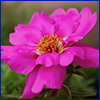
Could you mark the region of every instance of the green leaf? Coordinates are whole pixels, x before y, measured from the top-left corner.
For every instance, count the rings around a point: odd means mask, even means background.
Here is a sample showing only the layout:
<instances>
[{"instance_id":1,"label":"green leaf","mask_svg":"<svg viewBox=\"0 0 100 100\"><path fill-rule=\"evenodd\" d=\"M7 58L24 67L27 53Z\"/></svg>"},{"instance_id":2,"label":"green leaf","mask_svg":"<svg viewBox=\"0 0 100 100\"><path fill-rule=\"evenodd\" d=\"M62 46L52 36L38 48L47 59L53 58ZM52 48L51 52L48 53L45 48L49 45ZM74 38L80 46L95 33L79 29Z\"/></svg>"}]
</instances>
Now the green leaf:
<instances>
[{"instance_id":1,"label":"green leaf","mask_svg":"<svg viewBox=\"0 0 100 100\"><path fill-rule=\"evenodd\" d=\"M22 99L21 96L17 95L5 95L5 98L12 99Z\"/></svg>"},{"instance_id":2,"label":"green leaf","mask_svg":"<svg viewBox=\"0 0 100 100\"><path fill-rule=\"evenodd\" d=\"M69 74L66 79L67 80L65 80L67 84L68 84L68 83L70 80L73 74L71 73L69 73Z\"/></svg>"},{"instance_id":3,"label":"green leaf","mask_svg":"<svg viewBox=\"0 0 100 100\"><path fill-rule=\"evenodd\" d=\"M94 93L83 92L79 92L71 91L72 96L96 96L98 94Z\"/></svg>"}]
</instances>

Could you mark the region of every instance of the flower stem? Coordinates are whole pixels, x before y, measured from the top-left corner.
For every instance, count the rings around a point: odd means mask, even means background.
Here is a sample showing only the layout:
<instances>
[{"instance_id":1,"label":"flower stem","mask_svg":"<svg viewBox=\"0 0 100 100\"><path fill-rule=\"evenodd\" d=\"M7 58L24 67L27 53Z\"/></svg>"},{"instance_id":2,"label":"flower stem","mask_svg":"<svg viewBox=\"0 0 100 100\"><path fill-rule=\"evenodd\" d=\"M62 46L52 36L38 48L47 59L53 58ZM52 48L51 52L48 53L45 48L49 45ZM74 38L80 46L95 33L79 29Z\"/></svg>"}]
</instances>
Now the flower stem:
<instances>
[{"instance_id":1,"label":"flower stem","mask_svg":"<svg viewBox=\"0 0 100 100\"><path fill-rule=\"evenodd\" d=\"M72 98L71 95L70 89L65 85L63 83L63 87L66 93L67 97L67 99L71 99Z\"/></svg>"}]
</instances>

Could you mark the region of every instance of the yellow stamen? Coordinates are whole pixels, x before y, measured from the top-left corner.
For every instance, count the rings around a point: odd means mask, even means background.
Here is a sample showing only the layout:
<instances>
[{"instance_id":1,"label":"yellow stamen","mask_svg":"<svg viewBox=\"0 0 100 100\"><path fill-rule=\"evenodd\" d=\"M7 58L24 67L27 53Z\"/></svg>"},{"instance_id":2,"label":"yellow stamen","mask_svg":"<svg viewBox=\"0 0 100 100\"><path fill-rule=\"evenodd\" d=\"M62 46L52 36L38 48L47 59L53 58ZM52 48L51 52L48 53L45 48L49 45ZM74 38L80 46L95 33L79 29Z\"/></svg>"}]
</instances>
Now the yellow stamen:
<instances>
[{"instance_id":1,"label":"yellow stamen","mask_svg":"<svg viewBox=\"0 0 100 100\"><path fill-rule=\"evenodd\" d=\"M52 50L48 49L49 52Z\"/></svg>"},{"instance_id":2,"label":"yellow stamen","mask_svg":"<svg viewBox=\"0 0 100 100\"><path fill-rule=\"evenodd\" d=\"M56 34L55 37L52 33L51 36L46 35L45 34L43 38L41 38L40 43L37 44L37 49L40 54L47 52L51 52L54 51L59 53L63 50L61 49L64 49L62 41L64 40L59 37L58 38ZM59 50L60 50L60 51L59 52Z\"/></svg>"}]
</instances>

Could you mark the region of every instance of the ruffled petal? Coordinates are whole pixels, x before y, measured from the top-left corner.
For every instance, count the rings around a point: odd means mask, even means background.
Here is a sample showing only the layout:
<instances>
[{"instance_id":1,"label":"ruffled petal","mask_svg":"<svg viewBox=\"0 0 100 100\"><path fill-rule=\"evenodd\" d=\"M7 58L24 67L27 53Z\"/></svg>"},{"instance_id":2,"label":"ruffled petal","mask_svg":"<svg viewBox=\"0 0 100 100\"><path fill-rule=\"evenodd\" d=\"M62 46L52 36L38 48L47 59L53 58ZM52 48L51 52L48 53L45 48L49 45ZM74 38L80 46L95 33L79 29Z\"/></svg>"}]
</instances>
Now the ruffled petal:
<instances>
[{"instance_id":1,"label":"ruffled petal","mask_svg":"<svg viewBox=\"0 0 100 100\"><path fill-rule=\"evenodd\" d=\"M41 93L36 93L36 94L31 91L31 89L36 79L38 72L38 71L40 67L38 66L36 66L36 67L33 71L28 74L27 79L25 85L24 92L23 90L22 98L27 99L31 99L39 95Z\"/></svg>"},{"instance_id":2,"label":"ruffled petal","mask_svg":"<svg viewBox=\"0 0 100 100\"><path fill-rule=\"evenodd\" d=\"M76 42L79 42L77 41L83 39L86 34L93 28L96 23L97 19L97 15L96 11L93 15L91 9L89 7L85 7L81 10L80 15L81 15L80 20L78 25L73 32L73 33L69 35L65 42L66 42L67 45L70 45L70 42L72 44Z\"/></svg>"},{"instance_id":3,"label":"ruffled petal","mask_svg":"<svg viewBox=\"0 0 100 100\"><path fill-rule=\"evenodd\" d=\"M66 75L66 68L59 65L55 66L54 66L47 68L43 66L42 65L38 73L37 78L32 88L32 92L35 93L36 93L40 92L43 88L45 85L47 88L54 89L61 89L63 83Z\"/></svg>"},{"instance_id":4,"label":"ruffled petal","mask_svg":"<svg viewBox=\"0 0 100 100\"><path fill-rule=\"evenodd\" d=\"M50 37L51 33L54 33L54 28L53 23L54 21L46 15L46 13L44 11L40 14L37 12L33 15L31 21L30 20L29 25L34 25L38 27L41 32L42 36L45 35L49 35Z\"/></svg>"},{"instance_id":5,"label":"ruffled petal","mask_svg":"<svg viewBox=\"0 0 100 100\"><path fill-rule=\"evenodd\" d=\"M74 62L82 67L87 68L95 67L99 67L99 50L96 48L85 43L79 42L78 42L73 45L81 47L84 51L84 60L80 59L79 57L75 57L74 60Z\"/></svg>"},{"instance_id":6,"label":"ruffled petal","mask_svg":"<svg viewBox=\"0 0 100 100\"><path fill-rule=\"evenodd\" d=\"M70 65L73 61L74 60L74 56L78 56L80 59L84 59L84 50L80 47L75 46L71 46L71 47L66 48L64 52L60 55L60 63L62 66L66 66Z\"/></svg>"},{"instance_id":7,"label":"ruffled petal","mask_svg":"<svg viewBox=\"0 0 100 100\"><path fill-rule=\"evenodd\" d=\"M67 13L63 10L65 9L59 8L55 10L49 17L53 19L55 16L61 15L65 15Z\"/></svg>"},{"instance_id":8,"label":"ruffled petal","mask_svg":"<svg viewBox=\"0 0 100 100\"><path fill-rule=\"evenodd\" d=\"M53 53L45 53L39 56L36 61L36 64L42 64L46 67L49 67L53 65L57 65L59 62L59 54L55 52L51 52Z\"/></svg>"},{"instance_id":9,"label":"ruffled petal","mask_svg":"<svg viewBox=\"0 0 100 100\"><path fill-rule=\"evenodd\" d=\"M96 12L92 15L91 9L88 7L84 7L81 11L80 13L81 15L80 23L78 27L75 32L76 33L72 33L77 37L81 37L78 39L83 39L84 36L93 28L96 23L97 19L97 13Z\"/></svg>"},{"instance_id":10,"label":"ruffled petal","mask_svg":"<svg viewBox=\"0 0 100 100\"><path fill-rule=\"evenodd\" d=\"M68 51L75 56L77 56L81 59L83 60L84 58L84 53L85 53L83 49L80 47L76 46L72 46L68 48Z\"/></svg>"},{"instance_id":11,"label":"ruffled petal","mask_svg":"<svg viewBox=\"0 0 100 100\"><path fill-rule=\"evenodd\" d=\"M68 9L69 10L65 13L67 14L65 15L54 16L56 17L54 18L56 23L55 24L55 31L56 29L55 34L62 38L66 39L74 30L75 32L75 30L77 27L79 23L80 17L81 17L78 11L74 8L72 8Z\"/></svg>"},{"instance_id":12,"label":"ruffled petal","mask_svg":"<svg viewBox=\"0 0 100 100\"><path fill-rule=\"evenodd\" d=\"M19 24L19 25L15 27L15 33L11 33L10 35L10 39L9 40L11 44L16 45L29 45L33 46L38 44L43 36L45 35L49 35L50 37L51 33L54 33L54 27L52 23L53 23L53 20L48 17L45 13L46 12L42 12L40 15L37 11L33 16L31 20L28 25Z\"/></svg>"},{"instance_id":13,"label":"ruffled petal","mask_svg":"<svg viewBox=\"0 0 100 100\"><path fill-rule=\"evenodd\" d=\"M31 25L32 26L28 25L18 24L19 25L14 28L15 29L15 33L11 33L10 36L9 40L11 44L16 45L28 45L33 46L37 45L40 41L42 37L41 32L39 29L40 28L37 28L34 24L33 26Z\"/></svg>"},{"instance_id":14,"label":"ruffled petal","mask_svg":"<svg viewBox=\"0 0 100 100\"><path fill-rule=\"evenodd\" d=\"M60 55L60 65L65 66L67 66L71 64L74 58L74 55L72 54L66 50L65 52Z\"/></svg>"},{"instance_id":15,"label":"ruffled petal","mask_svg":"<svg viewBox=\"0 0 100 100\"><path fill-rule=\"evenodd\" d=\"M24 46L1 46L2 51L1 52L1 60L7 64L8 64L8 65L11 69L12 71L23 74L26 74L30 72L34 69L36 65L35 63L37 56L35 52L34 54L33 48Z\"/></svg>"}]
</instances>

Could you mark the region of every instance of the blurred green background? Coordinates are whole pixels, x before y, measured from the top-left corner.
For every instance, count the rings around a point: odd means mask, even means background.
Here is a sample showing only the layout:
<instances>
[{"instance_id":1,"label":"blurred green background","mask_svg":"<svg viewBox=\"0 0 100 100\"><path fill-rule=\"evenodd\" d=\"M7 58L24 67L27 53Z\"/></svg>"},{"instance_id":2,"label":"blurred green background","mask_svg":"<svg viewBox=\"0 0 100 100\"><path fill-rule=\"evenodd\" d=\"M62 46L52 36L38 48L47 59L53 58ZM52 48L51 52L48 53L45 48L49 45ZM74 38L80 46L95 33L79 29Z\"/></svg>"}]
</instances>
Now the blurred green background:
<instances>
[{"instance_id":1,"label":"blurred green background","mask_svg":"<svg viewBox=\"0 0 100 100\"><path fill-rule=\"evenodd\" d=\"M13 32L14 32L14 28L17 24L21 23L24 24L28 24L32 16L36 11L40 12L45 11L47 14L48 15L58 8L64 8L65 10L65 11L69 8L77 8L80 12L83 7L88 6L91 8L93 13L96 12L97 12L98 18L97 22L95 26L87 35L84 39L85 40L80 40L82 41L89 44L99 48L99 1L2 1L1 4L1 45L11 45L9 42L9 34ZM4 63L1 60L1 97L2 99L15 98L20 98L24 88L27 75L18 74L10 70L8 66ZM88 76L88 78L84 79L83 77L75 75L73 75L69 83L68 84L65 80L64 84L66 84L71 90L75 91L79 91L96 92L97 94L97 95L93 97L73 96L73 98L78 99L88 98L91 99L91 98L98 99L99 97L99 68L91 68L87 69L81 68L80 70L87 74ZM58 94L57 98L62 99L66 98L66 94L60 90ZM35 98L43 98L44 93L42 91L42 94Z\"/></svg>"}]
</instances>

